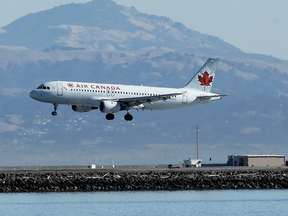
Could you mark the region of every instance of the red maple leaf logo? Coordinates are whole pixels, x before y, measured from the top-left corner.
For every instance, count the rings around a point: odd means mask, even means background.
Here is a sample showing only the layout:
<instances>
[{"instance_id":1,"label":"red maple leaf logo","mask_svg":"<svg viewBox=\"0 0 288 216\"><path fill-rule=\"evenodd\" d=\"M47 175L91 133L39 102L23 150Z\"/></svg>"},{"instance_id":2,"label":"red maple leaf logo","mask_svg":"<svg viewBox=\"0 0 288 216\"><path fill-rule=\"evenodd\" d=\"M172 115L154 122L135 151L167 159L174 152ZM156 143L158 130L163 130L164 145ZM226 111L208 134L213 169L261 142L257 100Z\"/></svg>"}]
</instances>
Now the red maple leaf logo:
<instances>
[{"instance_id":1,"label":"red maple leaf logo","mask_svg":"<svg viewBox=\"0 0 288 216\"><path fill-rule=\"evenodd\" d=\"M68 84L67 83L68 87L73 87L73 84L69 83Z\"/></svg>"},{"instance_id":2,"label":"red maple leaf logo","mask_svg":"<svg viewBox=\"0 0 288 216\"><path fill-rule=\"evenodd\" d=\"M198 75L198 79L201 84L199 85L206 86L210 86L210 84L213 80L213 76L210 76L209 78L209 74L206 70L203 74L203 76Z\"/></svg>"}]
</instances>

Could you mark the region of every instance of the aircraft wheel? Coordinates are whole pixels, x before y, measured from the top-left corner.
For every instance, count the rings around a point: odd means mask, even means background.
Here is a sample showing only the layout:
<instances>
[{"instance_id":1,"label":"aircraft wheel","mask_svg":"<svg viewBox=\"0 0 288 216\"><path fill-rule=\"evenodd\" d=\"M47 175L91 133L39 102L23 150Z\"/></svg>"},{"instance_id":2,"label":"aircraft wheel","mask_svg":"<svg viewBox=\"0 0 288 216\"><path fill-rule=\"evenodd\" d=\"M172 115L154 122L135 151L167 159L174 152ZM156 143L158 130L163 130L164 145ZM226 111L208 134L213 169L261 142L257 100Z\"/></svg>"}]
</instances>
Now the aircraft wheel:
<instances>
[{"instance_id":1,"label":"aircraft wheel","mask_svg":"<svg viewBox=\"0 0 288 216\"><path fill-rule=\"evenodd\" d=\"M125 120L128 121L132 121L133 120L133 116L129 113L127 113L124 117Z\"/></svg>"},{"instance_id":2,"label":"aircraft wheel","mask_svg":"<svg viewBox=\"0 0 288 216\"><path fill-rule=\"evenodd\" d=\"M51 114L53 115L51 116L56 116L57 114L56 110L57 111L58 104L54 104L56 103L52 104L54 105L54 110Z\"/></svg>"},{"instance_id":3,"label":"aircraft wheel","mask_svg":"<svg viewBox=\"0 0 288 216\"><path fill-rule=\"evenodd\" d=\"M113 120L114 118L114 114L110 113L109 113L106 115L106 119L109 120Z\"/></svg>"}]
</instances>

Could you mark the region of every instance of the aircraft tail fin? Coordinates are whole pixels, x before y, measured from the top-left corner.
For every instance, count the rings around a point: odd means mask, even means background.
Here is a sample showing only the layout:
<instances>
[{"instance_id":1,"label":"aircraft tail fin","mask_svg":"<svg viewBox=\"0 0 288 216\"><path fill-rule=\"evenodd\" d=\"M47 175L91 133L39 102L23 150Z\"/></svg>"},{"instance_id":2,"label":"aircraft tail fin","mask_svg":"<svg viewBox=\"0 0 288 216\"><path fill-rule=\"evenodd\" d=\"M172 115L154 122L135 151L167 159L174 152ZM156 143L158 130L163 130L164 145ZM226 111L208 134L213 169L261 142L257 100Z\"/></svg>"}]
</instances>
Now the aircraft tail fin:
<instances>
[{"instance_id":1,"label":"aircraft tail fin","mask_svg":"<svg viewBox=\"0 0 288 216\"><path fill-rule=\"evenodd\" d=\"M183 88L185 89L189 88L200 90L206 92L211 92L212 85L215 77L215 73L218 65L219 59L220 58L209 58L206 62L201 68L194 76Z\"/></svg>"}]
</instances>

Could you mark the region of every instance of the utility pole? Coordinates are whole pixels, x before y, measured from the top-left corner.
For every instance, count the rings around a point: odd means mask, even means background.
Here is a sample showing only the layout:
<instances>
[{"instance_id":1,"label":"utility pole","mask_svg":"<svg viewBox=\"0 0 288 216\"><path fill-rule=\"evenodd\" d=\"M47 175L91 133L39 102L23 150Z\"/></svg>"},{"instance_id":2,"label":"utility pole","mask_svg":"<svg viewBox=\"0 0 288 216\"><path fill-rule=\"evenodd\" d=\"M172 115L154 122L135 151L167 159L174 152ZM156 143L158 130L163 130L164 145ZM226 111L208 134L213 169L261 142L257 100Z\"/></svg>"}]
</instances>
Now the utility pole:
<instances>
[{"instance_id":1,"label":"utility pole","mask_svg":"<svg viewBox=\"0 0 288 216\"><path fill-rule=\"evenodd\" d=\"M199 128L198 124L196 128L197 130L197 160L199 160Z\"/></svg>"}]
</instances>

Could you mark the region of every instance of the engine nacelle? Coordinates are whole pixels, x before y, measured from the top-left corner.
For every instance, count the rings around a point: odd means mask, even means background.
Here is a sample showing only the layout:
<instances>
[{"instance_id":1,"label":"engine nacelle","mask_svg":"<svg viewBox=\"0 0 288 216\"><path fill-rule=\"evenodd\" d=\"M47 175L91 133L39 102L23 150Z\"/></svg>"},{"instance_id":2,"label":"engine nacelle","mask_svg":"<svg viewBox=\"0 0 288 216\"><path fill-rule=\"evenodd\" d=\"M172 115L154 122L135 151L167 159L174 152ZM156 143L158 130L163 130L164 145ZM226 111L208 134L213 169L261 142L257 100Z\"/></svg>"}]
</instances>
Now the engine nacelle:
<instances>
[{"instance_id":1,"label":"engine nacelle","mask_svg":"<svg viewBox=\"0 0 288 216\"><path fill-rule=\"evenodd\" d=\"M91 106L84 106L72 105L72 110L76 112L80 112L80 113L92 111L90 110L94 109L98 109Z\"/></svg>"},{"instance_id":2,"label":"engine nacelle","mask_svg":"<svg viewBox=\"0 0 288 216\"><path fill-rule=\"evenodd\" d=\"M100 106L100 111L103 113L115 113L120 111L121 110L121 106L119 102L109 101L101 101Z\"/></svg>"}]
</instances>

